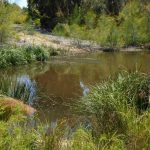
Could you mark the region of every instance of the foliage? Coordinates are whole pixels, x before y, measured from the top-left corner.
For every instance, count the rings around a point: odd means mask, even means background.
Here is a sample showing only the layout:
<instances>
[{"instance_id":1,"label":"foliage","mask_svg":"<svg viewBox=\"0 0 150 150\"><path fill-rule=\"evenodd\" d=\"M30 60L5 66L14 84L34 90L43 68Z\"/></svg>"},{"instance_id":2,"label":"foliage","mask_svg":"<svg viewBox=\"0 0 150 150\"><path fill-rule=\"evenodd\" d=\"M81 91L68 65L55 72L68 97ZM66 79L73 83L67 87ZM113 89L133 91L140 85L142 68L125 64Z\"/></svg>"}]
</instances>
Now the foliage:
<instances>
[{"instance_id":1,"label":"foliage","mask_svg":"<svg viewBox=\"0 0 150 150\"><path fill-rule=\"evenodd\" d=\"M15 4L12 4L0 2L0 44L5 43L6 43L8 38L11 37L13 30L13 24L22 24L26 22L27 18L27 13L20 8L20 7Z\"/></svg>"},{"instance_id":2,"label":"foliage","mask_svg":"<svg viewBox=\"0 0 150 150\"><path fill-rule=\"evenodd\" d=\"M17 5L16 4L12 4L11 6L10 4L11 11L10 9L13 18L11 19L13 19L13 23L18 24L22 24L26 23L27 19L28 19L28 15L26 11L22 9Z\"/></svg>"},{"instance_id":3,"label":"foliage","mask_svg":"<svg viewBox=\"0 0 150 150\"><path fill-rule=\"evenodd\" d=\"M46 1L40 0L39 1L33 0L28 0L28 8L30 16L34 19L35 19L39 18L41 21L41 26L49 30L53 29L57 23L64 23L68 22L68 20L73 23L82 24L83 22L84 14L86 14L89 10L94 11L96 14L103 13L101 12L113 15L118 15L120 11L126 0L64 0L60 1L56 0L54 1L50 0Z\"/></svg>"},{"instance_id":4,"label":"foliage","mask_svg":"<svg viewBox=\"0 0 150 150\"><path fill-rule=\"evenodd\" d=\"M98 23L97 28L98 32L99 30L99 35L101 36L98 36L96 41L97 41L102 45L107 46L111 48L114 48L119 46L120 42L120 36L119 31L117 27L117 25L114 18L112 17L107 16L103 15L105 16L101 16Z\"/></svg>"},{"instance_id":5,"label":"foliage","mask_svg":"<svg viewBox=\"0 0 150 150\"><path fill-rule=\"evenodd\" d=\"M32 0L28 0L28 8L30 16L34 19L39 18L40 18L41 23L42 27L46 28L50 30L59 22L61 22L72 13L73 10L76 5L80 5L81 0L61 0L63 1L55 0L56 1L50 0L38 0L40 1Z\"/></svg>"},{"instance_id":6,"label":"foliage","mask_svg":"<svg viewBox=\"0 0 150 150\"><path fill-rule=\"evenodd\" d=\"M15 66L17 65L31 63L33 61L44 61L48 60L50 56L50 52L48 52L48 50L38 46L29 46L25 47L27 46L20 47L8 46L9 47L4 47L0 49L0 68L3 68L9 66Z\"/></svg>"},{"instance_id":7,"label":"foliage","mask_svg":"<svg viewBox=\"0 0 150 150\"><path fill-rule=\"evenodd\" d=\"M35 59L38 61L47 61L49 59L50 55L48 51L45 49L44 51L44 48L37 46L33 47L27 47L25 50L25 52L26 56L30 54L30 58L34 58L35 55Z\"/></svg>"},{"instance_id":8,"label":"foliage","mask_svg":"<svg viewBox=\"0 0 150 150\"><path fill-rule=\"evenodd\" d=\"M118 136L123 137L119 139L125 144L127 148L132 149L136 149L138 146L141 149L147 149L150 138L149 135L149 129L148 122L150 121L148 108L149 106L149 99L150 79L149 75L144 74L136 72L132 73L122 72L117 75L116 79L110 79L92 88L91 93L87 96L81 99L81 100L77 105L82 114L89 116L92 123L93 136L94 135L98 137L103 134L112 136L114 133Z\"/></svg>"},{"instance_id":9,"label":"foliage","mask_svg":"<svg viewBox=\"0 0 150 150\"><path fill-rule=\"evenodd\" d=\"M72 19L70 17L70 22L68 23L67 30L68 31L70 31L68 35L72 37L88 40L95 41L101 45L105 47L108 47L113 49L116 48L126 46L137 46L142 45L145 43L149 43L150 41L150 32L149 28L150 24L150 14L149 12L150 4L149 2L145 3L140 1L133 0L131 1L125 1L121 3L123 4L117 4L121 6L120 7L119 12L115 11L115 9L113 13L119 14L114 16L114 15L107 13L103 11L103 13L98 13L91 8L95 7L89 7L89 5L93 5L89 2L86 5L84 9L84 6L80 8L82 10L75 9L74 14L71 15ZM66 30L59 28L59 31L54 29L54 33L59 35L59 33L60 33L65 36L66 34ZM75 15L77 20L73 19ZM96 1L95 1L95 3L101 3ZM88 7L87 10L85 8ZM61 24L58 25L61 26ZM122 1L118 2L119 3ZM104 6L103 9L105 8Z\"/></svg>"},{"instance_id":10,"label":"foliage","mask_svg":"<svg viewBox=\"0 0 150 150\"><path fill-rule=\"evenodd\" d=\"M40 27L41 26L40 19L35 19L34 22L35 27Z\"/></svg>"},{"instance_id":11,"label":"foliage","mask_svg":"<svg viewBox=\"0 0 150 150\"><path fill-rule=\"evenodd\" d=\"M6 76L1 76L0 83L0 93L1 95L5 95L9 97L16 98L14 99L19 99L30 105L32 105L34 100L37 98L36 91L36 86L35 82L30 80L27 76L17 77L19 78L13 77L9 77L5 75Z\"/></svg>"},{"instance_id":12,"label":"foliage","mask_svg":"<svg viewBox=\"0 0 150 150\"><path fill-rule=\"evenodd\" d=\"M36 122L32 127L30 123L33 122L32 118L29 119L18 112L14 113L7 121L0 120L0 149L4 150L7 149L32 149L36 150L43 149L57 150L61 149L86 150L96 150L101 149L112 150L116 149L125 150L130 149L134 150L141 149L149 149L150 137L150 129L149 125L150 121L150 117L148 107L140 107L144 104L148 105L149 100L141 103L139 103L139 95L141 91L146 92L147 88L150 88L150 79L149 75L144 74L137 72L130 73L123 71L118 74L115 78L103 82L92 88L90 94L84 97L78 101L77 108L82 115L87 116L90 120L90 124L79 127L73 132L68 131L67 121L62 120L58 121L56 126L52 128L50 123L44 125L41 123ZM0 115L2 115L5 109L0 108ZM143 100L148 98L144 96Z\"/></svg>"},{"instance_id":13,"label":"foliage","mask_svg":"<svg viewBox=\"0 0 150 150\"><path fill-rule=\"evenodd\" d=\"M48 149L52 150L53 148L58 149L60 145L55 141L58 135L58 139L57 142L62 138L60 134L61 132L61 125L55 128L56 133L50 135L46 135L46 132L44 126L40 125L39 125L36 127L30 127L28 126L31 120L28 119L22 115L17 114L17 115L12 116L7 122L1 121L0 122L0 132L1 130L0 139L0 148L1 150L14 149L20 150L25 149L29 150L30 149L38 150L41 149ZM58 129L59 133L57 131Z\"/></svg>"},{"instance_id":14,"label":"foliage","mask_svg":"<svg viewBox=\"0 0 150 150\"><path fill-rule=\"evenodd\" d=\"M70 34L70 30L69 25L65 24L57 24L54 29L53 32L54 33L55 33L60 36L69 36Z\"/></svg>"},{"instance_id":15,"label":"foliage","mask_svg":"<svg viewBox=\"0 0 150 150\"><path fill-rule=\"evenodd\" d=\"M143 43L144 42L148 42L149 38L149 33L148 29L149 23L149 18L147 10L144 5L140 1L136 1L134 0L128 3L127 4L120 13L120 16L118 16L124 20L121 25L122 30L121 30L123 34L123 39L126 45L139 45Z\"/></svg>"},{"instance_id":16,"label":"foliage","mask_svg":"<svg viewBox=\"0 0 150 150\"><path fill-rule=\"evenodd\" d=\"M11 21L12 15L10 11L10 7L6 5L4 5L1 1L0 3L0 44L6 42L7 38L8 38L11 32L11 27L12 19Z\"/></svg>"}]
</instances>

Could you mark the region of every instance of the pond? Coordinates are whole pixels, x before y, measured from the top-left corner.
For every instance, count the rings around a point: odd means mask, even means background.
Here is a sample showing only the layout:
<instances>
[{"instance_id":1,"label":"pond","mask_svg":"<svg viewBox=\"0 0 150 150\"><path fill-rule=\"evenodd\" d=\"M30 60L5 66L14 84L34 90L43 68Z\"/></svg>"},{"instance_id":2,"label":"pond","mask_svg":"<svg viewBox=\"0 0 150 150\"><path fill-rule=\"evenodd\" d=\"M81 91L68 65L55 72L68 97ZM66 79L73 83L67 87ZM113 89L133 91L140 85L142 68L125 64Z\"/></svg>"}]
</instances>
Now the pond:
<instances>
[{"instance_id":1,"label":"pond","mask_svg":"<svg viewBox=\"0 0 150 150\"><path fill-rule=\"evenodd\" d=\"M95 84L100 82L105 79L106 79L110 76L114 76L116 72L120 69L124 69L129 71L138 70L145 73L150 73L150 52L121 52L119 53L106 53L88 54L80 56L72 57L60 57L62 58L56 57L52 58L49 62L45 63L39 63L26 66L22 66L11 68L6 69L0 71L0 77L5 74L9 77L13 78L17 78L17 81L22 82L26 82L26 85L31 87L31 94L30 100L28 103L34 107L38 110L40 119L44 121L45 120L50 120L54 123L57 119L66 118L72 118L72 111L70 107L70 104L75 101L82 96L87 95L90 91L90 87Z\"/></svg>"}]
</instances>

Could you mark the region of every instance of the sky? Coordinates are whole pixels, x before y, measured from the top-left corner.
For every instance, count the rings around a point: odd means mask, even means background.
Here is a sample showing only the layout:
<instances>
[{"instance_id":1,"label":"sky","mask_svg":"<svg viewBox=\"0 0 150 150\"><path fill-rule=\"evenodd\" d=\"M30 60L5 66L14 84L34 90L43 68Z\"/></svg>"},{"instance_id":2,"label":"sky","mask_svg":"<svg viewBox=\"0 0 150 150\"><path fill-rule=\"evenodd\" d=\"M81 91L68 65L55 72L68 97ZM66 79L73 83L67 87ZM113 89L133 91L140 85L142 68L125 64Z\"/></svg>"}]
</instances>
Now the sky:
<instances>
[{"instance_id":1,"label":"sky","mask_svg":"<svg viewBox=\"0 0 150 150\"><path fill-rule=\"evenodd\" d=\"M11 3L15 3L19 5L21 7L27 7L27 0L10 0Z\"/></svg>"}]
</instances>

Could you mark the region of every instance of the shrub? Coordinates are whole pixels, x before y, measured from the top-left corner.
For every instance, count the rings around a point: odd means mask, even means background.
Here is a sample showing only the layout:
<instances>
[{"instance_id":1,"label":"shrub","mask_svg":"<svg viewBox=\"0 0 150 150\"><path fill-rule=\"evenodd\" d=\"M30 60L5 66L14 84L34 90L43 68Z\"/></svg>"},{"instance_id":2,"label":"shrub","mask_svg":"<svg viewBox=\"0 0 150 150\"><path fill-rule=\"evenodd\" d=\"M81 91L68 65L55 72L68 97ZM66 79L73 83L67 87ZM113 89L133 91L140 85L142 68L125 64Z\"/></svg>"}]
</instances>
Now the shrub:
<instances>
[{"instance_id":1,"label":"shrub","mask_svg":"<svg viewBox=\"0 0 150 150\"><path fill-rule=\"evenodd\" d=\"M91 29L95 28L96 26L97 17L95 13L92 11L88 11L84 18L85 19L85 23L88 28Z\"/></svg>"},{"instance_id":2,"label":"shrub","mask_svg":"<svg viewBox=\"0 0 150 150\"><path fill-rule=\"evenodd\" d=\"M69 36L70 34L70 29L68 25L66 24L57 24L54 29L53 32L54 33L57 35L62 36Z\"/></svg>"},{"instance_id":3,"label":"shrub","mask_svg":"<svg viewBox=\"0 0 150 150\"><path fill-rule=\"evenodd\" d=\"M26 12L17 5L16 4L12 4L11 6L10 4L10 10L12 15L12 19L13 23L18 24L24 24L27 20L28 17L27 12Z\"/></svg>"},{"instance_id":4,"label":"shrub","mask_svg":"<svg viewBox=\"0 0 150 150\"><path fill-rule=\"evenodd\" d=\"M36 56L34 54L33 48L30 46L29 46L25 48L25 53L24 51L25 55L25 59L26 59L28 63L30 63L36 60Z\"/></svg>"},{"instance_id":5,"label":"shrub","mask_svg":"<svg viewBox=\"0 0 150 150\"><path fill-rule=\"evenodd\" d=\"M1 2L0 3L0 44L3 43L5 43L10 35L11 31L11 26L12 22L11 18L12 20L12 15L10 11L10 7L6 5Z\"/></svg>"},{"instance_id":6,"label":"shrub","mask_svg":"<svg viewBox=\"0 0 150 150\"><path fill-rule=\"evenodd\" d=\"M35 19L34 22L35 27L40 27L41 26L40 19Z\"/></svg>"},{"instance_id":7,"label":"shrub","mask_svg":"<svg viewBox=\"0 0 150 150\"><path fill-rule=\"evenodd\" d=\"M149 108L149 100L150 80L150 76L148 75L136 72L130 73L124 72L120 72L116 78L105 81L92 88L89 95L81 99L77 105L79 112L81 111L81 114L88 116L91 121L91 125L92 135L97 139L98 137L102 138L103 143L107 136L110 142L114 134L117 138L119 143L115 144L104 144L109 149L117 147L120 149L146 149L149 147L150 135L149 129L150 129L149 125L150 119L148 108Z\"/></svg>"},{"instance_id":8,"label":"shrub","mask_svg":"<svg viewBox=\"0 0 150 150\"><path fill-rule=\"evenodd\" d=\"M11 65L16 65L25 64L26 62L26 60L25 60L23 52L18 48L11 47L7 48L9 47L5 48L2 48L0 51L0 55L2 58L2 60L0 60L0 66L1 68Z\"/></svg>"},{"instance_id":9,"label":"shrub","mask_svg":"<svg viewBox=\"0 0 150 150\"><path fill-rule=\"evenodd\" d=\"M12 66L12 65L14 66L24 64L30 63L34 61L46 61L48 60L50 56L50 52L45 48L45 49L39 46L24 46L20 47L8 46L9 47L4 47L0 49L0 68L5 68L7 66Z\"/></svg>"},{"instance_id":10,"label":"shrub","mask_svg":"<svg viewBox=\"0 0 150 150\"><path fill-rule=\"evenodd\" d=\"M134 45L139 45L148 41L149 39L149 33L148 29L149 24L148 13L145 8L144 4L142 3L138 0L136 1L134 0L127 3L127 4L120 13L120 17L121 17L123 21L121 25L122 30L121 31L123 34L123 38L125 45L131 45L136 46Z\"/></svg>"},{"instance_id":11,"label":"shrub","mask_svg":"<svg viewBox=\"0 0 150 150\"><path fill-rule=\"evenodd\" d=\"M69 19L69 24L76 24L80 25L84 23L84 12L82 8L76 5L74 9L72 14Z\"/></svg>"},{"instance_id":12,"label":"shrub","mask_svg":"<svg viewBox=\"0 0 150 150\"><path fill-rule=\"evenodd\" d=\"M102 16L101 16L98 22L97 29L98 30L99 30L97 38L97 40L101 45L110 47L111 48L118 47L120 43L120 35L119 30L116 23L115 19L113 17L109 17L109 16L104 15Z\"/></svg>"},{"instance_id":13,"label":"shrub","mask_svg":"<svg viewBox=\"0 0 150 150\"><path fill-rule=\"evenodd\" d=\"M36 46L38 47L33 47L33 52L35 56L37 61L47 61L49 59L49 55L50 55L47 50L45 50L41 47Z\"/></svg>"}]
</instances>

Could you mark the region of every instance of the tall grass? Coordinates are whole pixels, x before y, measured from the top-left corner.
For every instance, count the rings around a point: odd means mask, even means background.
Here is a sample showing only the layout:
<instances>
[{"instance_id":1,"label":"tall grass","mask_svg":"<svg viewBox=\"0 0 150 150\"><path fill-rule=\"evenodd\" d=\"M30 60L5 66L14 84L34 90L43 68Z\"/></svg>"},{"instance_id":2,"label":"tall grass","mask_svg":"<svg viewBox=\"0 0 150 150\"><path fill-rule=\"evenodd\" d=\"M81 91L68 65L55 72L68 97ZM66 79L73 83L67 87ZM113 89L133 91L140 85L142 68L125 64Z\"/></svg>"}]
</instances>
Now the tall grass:
<instances>
[{"instance_id":1,"label":"tall grass","mask_svg":"<svg viewBox=\"0 0 150 150\"><path fill-rule=\"evenodd\" d=\"M25 149L28 150L32 149L37 150L57 150L62 149L62 143L64 135L64 124L60 122L52 131L48 133L48 128L41 124L39 124L36 126L31 126L29 127L28 119L24 116L17 114L18 115L13 115L7 122L1 121L0 122L0 132L1 130L0 139L0 148L1 150L14 149L21 150Z\"/></svg>"},{"instance_id":2,"label":"tall grass","mask_svg":"<svg viewBox=\"0 0 150 150\"><path fill-rule=\"evenodd\" d=\"M0 120L0 149L4 150L7 149L29 149L40 150L38 149L47 150L66 150L70 149L77 150L115 150L113 149L125 150L129 149L134 150L139 150L144 149L148 150L150 145L150 128L149 101L150 76L142 73L136 72L129 73L124 71L117 74L115 78L111 78L107 81L104 81L91 88L90 94L80 99L77 103L76 108L81 116L82 115L91 121L83 127L79 127L73 132L69 130L68 126L67 121L58 121L56 126L46 125L41 124L37 124L29 127L29 123L26 117L22 116L17 113L11 116L8 122ZM0 109L0 114L2 114L4 110Z\"/></svg>"},{"instance_id":3,"label":"tall grass","mask_svg":"<svg viewBox=\"0 0 150 150\"><path fill-rule=\"evenodd\" d=\"M85 115L89 117L92 122L93 135L97 137L104 134L111 137L114 134L121 137L123 138L119 138L124 144L127 149L142 149L147 149L149 146L150 134L149 129L150 129L148 124L150 120L149 113L149 102L150 80L150 76L148 75L136 72L132 73L122 72L114 79L110 79L92 88L91 93L87 96L81 99L80 103L78 105L78 109Z\"/></svg>"},{"instance_id":4,"label":"tall grass","mask_svg":"<svg viewBox=\"0 0 150 150\"><path fill-rule=\"evenodd\" d=\"M19 99L30 105L33 105L33 100L34 102L37 98L37 93L36 93L37 91L35 82L30 80L31 79L27 76L17 77L18 78L13 77L9 77L5 75L6 76L1 76L0 81L0 94L2 95L6 95L6 96L14 98Z\"/></svg>"},{"instance_id":5,"label":"tall grass","mask_svg":"<svg viewBox=\"0 0 150 150\"><path fill-rule=\"evenodd\" d=\"M32 63L30 62L37 61L45 61L49 59L50 57L50 52L48 50L38 46L25 46L19 47L11 46L7 46L9 47L4 47L0 49L0 68L4 68L8 66L14 66L18 65Z\"/></svg>"}]
</instances>

